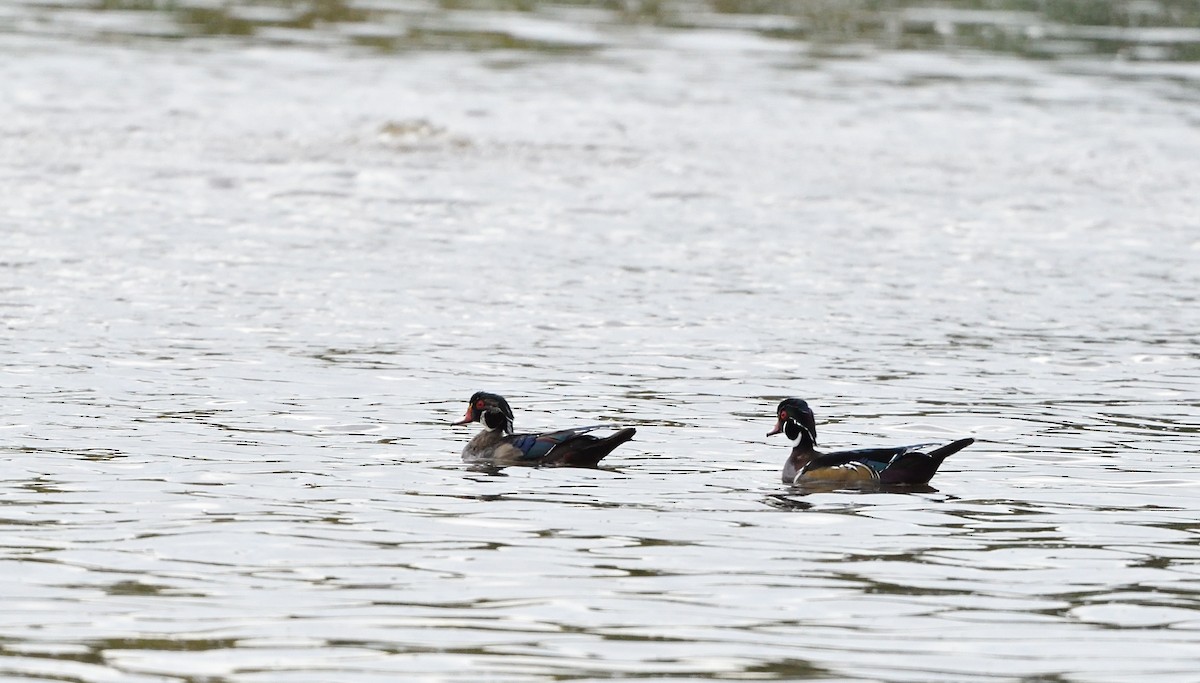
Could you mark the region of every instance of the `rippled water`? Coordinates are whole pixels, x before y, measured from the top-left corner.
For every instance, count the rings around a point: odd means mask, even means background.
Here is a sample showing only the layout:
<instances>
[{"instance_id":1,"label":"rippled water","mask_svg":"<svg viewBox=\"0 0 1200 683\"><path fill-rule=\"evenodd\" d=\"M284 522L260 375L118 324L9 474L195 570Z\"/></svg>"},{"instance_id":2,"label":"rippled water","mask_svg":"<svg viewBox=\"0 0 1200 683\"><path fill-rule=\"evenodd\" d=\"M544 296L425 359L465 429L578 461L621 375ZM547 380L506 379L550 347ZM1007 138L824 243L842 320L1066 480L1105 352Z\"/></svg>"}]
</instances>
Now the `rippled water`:
<instances>
[{"instance_id":1,"label":"rippled water","mask_svg":"<svg viewBox=\"0 0 1200 683\"><path fill-rule=\"evenodd\" d=\"M19 2L0 14L0 314L7 334L1 347L0 676L24 681L512 681L666 677L687 680L1195 681L1200 665L1200 469L1197 463L1200 201L1194 187L1200 148L1200 70L1187 60L1111 59L1106 49L1048 62L974 50L901 50L870 38L832 44L762 27L768 14L730 13L644 20L580 6L527 13L384 3L326 4L384 13L291 26L263 4L111 4ZM787 446L764 438L777 400L790 394L810 400L828 448L908 443L973 435L979 442L949 460L928 491L793 491L777 483ZM638 426L638 436L596 469L469 471L458 456L473 430L449 427L477 388L504 393L526 431L602 422ZM539 34L588 49L530 49L518 41L369 50L330 36L396 30L395 12L419 12L434 24L471 20L492 36ZM179 12L205 6L248 17L253 30L192 32ZM1055 17L1020 14L1035 27L1054 29Z\"/></svg>"}]
</instances>

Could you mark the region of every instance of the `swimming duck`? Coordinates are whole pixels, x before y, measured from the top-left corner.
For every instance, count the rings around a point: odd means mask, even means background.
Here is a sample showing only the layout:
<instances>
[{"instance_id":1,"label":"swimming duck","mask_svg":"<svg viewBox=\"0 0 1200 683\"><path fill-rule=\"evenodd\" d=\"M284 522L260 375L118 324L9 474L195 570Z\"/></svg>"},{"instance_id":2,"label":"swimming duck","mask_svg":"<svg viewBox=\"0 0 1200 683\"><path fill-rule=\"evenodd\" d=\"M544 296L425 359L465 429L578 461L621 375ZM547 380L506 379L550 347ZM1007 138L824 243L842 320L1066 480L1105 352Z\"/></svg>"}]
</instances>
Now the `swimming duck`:
<instances>
[{"instance_id":1,"label":"swimming duck","mask_svg":"<svg viewBox=\"0 0 1200 683\"><path fill-rule=\"evenodd\" d=\"M767 437L782 432L792 441L793 449L783 469L782 479L785 484L800 484L808 482L820 482L853 484L874 483L886 485L925 484L932 478L945 458L972 444L974 438L964 438L936 448L937 444L921 444L908 446L860 449L820 454L816 449L816 428L814 414L806 402L797 398L787 398L780 403L776 412L778 421Z\"/></svg>"},{"instance_id":2,"label":"swimming duck","mask_svg":"<svg viewBox=\"0 0 1200 683\"><path fill-rule=\"evenodd\" d=\"M484 428L464 448L462 455L464 461L502 466L514 465L596 467L597 463L619 446L632 438L637 430L633 428L624 428L609 436L601 438L587 433L607 426L595 425L538 434L514 434L512 409L502 396L486 392L476 392L471 398L464 418L452 425L463 425L479 421Z\"/></svg>"}]
</instances>

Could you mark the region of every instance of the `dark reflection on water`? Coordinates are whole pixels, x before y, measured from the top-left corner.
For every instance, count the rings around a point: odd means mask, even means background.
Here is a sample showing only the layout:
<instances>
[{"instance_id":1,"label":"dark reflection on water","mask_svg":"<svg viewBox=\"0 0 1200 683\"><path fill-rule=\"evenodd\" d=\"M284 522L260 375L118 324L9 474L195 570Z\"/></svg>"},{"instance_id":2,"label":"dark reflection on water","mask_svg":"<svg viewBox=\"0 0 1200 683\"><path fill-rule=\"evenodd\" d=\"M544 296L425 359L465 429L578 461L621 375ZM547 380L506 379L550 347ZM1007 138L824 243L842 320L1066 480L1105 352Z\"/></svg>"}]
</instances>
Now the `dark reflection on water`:
<instances>
[{"instance_id":1,"label":"dark reflection on water","mask_svg":"<svg viewBox=\"0 0 1200 683\"><path fill-rule=\"evenodd\" d=\"M55 0L25 0L22 14L8 21L19 29L107 36L174 38L228 36L270 41L353 45L391 52L413 50L527 50L559 54L584 53L606 45L616 38L611 31L641 25L686 29L733 29L781 39L806 41L815 47L861 44L894 49L966 49L1019 54L1032 57L1106 56L1138 61L1200 61L1200 7L1190 0L1014 0L929 2L898 0L863 0L803 2L776 0L480 0L391 3L363 0L249 0L241 2L210 2L206 0L100 0L84 4ZM81 19L80 12L105 12L115 20L95 22Z\"/></svg>"}]
</instances>

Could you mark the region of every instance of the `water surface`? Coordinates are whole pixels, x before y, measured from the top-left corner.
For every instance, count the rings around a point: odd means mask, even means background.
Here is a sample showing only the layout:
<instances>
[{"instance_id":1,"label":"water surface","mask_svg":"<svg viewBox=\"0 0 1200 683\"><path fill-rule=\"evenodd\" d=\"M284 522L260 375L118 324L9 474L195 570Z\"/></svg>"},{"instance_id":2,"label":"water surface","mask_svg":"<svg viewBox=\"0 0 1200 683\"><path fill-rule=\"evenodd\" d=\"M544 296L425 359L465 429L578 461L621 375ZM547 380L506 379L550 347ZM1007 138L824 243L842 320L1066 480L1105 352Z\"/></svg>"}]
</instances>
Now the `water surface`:
<instances>
[{"instance_id":1,"label":"water surface","mask_svg":"<svg viewBox=\"0 0 1200 683\"><path fill-rule=\"evenodd\" d=\"M854 15L867 28L837 40L795 12L724 6L473 5L449 8L427 3L93 3L15 2L0 13L0 312L6 332L0 355L1 675L19 681L520 681L666 677L685 680L1193 681L1200 664L1199 394L1196 159L1200 158L1200 73L1186 51L1196 42L1182 4L1114 4L1109 25L1055 15L1057 4L979 12L898 4ZM797 492L777 483L787 447L765 438L776 401L793 394L810 400L829 448L977 437L925 490ZM472 430L448 427L478 388L504 393L528 431L602 422L639 428L600 470L467 470L457 456ZM1138 48L1043 52L947 40L971 16L981 25L1030 25L1014 36L1118 32ZM1142 48L1158 6L1178 30L1164 53ZM942 28L918 38L921 16Z\"/></svg>"}]
</instances>

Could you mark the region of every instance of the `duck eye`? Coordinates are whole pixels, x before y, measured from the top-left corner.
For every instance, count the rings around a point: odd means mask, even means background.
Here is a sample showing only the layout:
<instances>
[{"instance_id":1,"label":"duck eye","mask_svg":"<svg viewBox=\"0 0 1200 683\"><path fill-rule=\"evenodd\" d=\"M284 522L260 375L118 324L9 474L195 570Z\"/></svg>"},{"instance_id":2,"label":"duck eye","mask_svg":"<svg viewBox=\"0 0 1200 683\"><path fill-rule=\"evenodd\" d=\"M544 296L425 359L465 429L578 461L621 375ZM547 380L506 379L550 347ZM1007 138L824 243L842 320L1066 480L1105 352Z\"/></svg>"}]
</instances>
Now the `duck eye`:
<instances>
[{"instance_id":1,"label":"duck eye","mask_svg":"<svg viewBox=\"0 0 1200 683\"><path fill-rule=\"evenodd\" d=\"M780 411L779 415L779 419L782 420L786 420L787 418L787 412L785 411Z\"/></svg>"},{"instance_id":2,"label":"duck eye","mask_svg":"<svg viewBox=\"0 0 1200 683\"><path fill-rule=\"evenodd\" d=\"M485 408L485 403L483 400L478 400L475 405L477 409L481 410Z\"/></svg>"}]
</instances>

